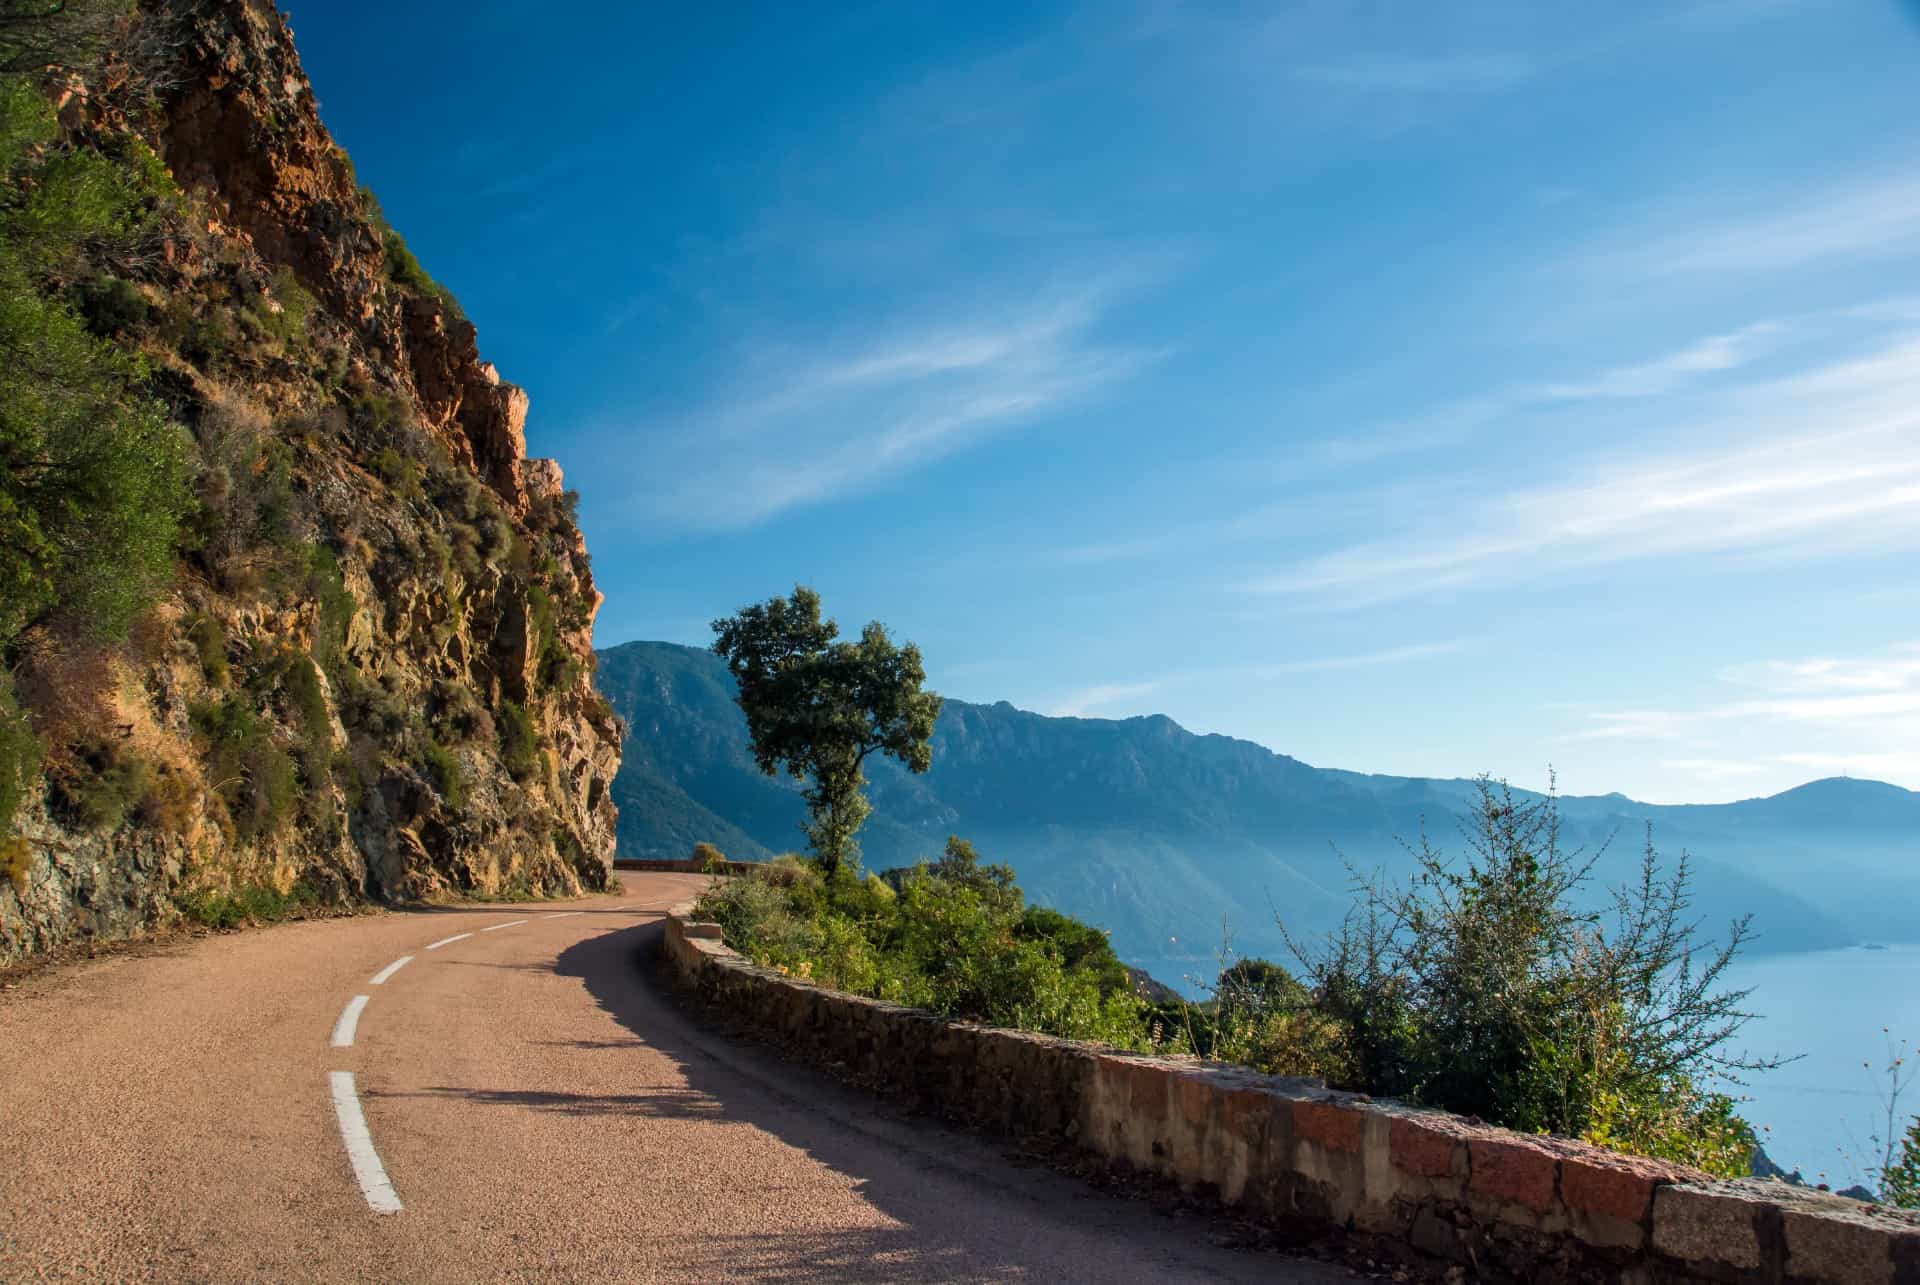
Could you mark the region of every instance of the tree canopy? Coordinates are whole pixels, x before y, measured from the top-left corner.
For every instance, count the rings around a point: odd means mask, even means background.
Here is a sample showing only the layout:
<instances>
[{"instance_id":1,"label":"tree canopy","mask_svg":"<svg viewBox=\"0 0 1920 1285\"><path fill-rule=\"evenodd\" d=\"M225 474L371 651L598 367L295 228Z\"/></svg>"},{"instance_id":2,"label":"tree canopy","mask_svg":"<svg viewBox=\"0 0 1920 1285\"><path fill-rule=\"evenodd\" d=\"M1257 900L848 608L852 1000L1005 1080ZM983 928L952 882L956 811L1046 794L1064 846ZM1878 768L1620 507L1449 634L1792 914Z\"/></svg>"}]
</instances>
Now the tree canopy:
<instances>
[{"instance_id":1,"label":"tree canopy","mask_svg":"<svg viewBox=\"0 0 1920 1285\"><path fill-rule=\"evenodd\" d=\"M930 737L941 705L940 696L923 690L925 675L919 649L910 643L895 644L881 623L869 622L856 642L839 640L836 622L822 618L819 594L799 585L789 598L776 597L716 621L714 651L726 661L738 685L738 703L746 716L757 766L769 776L785 769L795 780L807 780L808 841L829 872L858 858L855 835L871 809L863 795L865 761L876 752L893 757L913 772L925 772L931 765Z\"/></svg>"}]
</instances>

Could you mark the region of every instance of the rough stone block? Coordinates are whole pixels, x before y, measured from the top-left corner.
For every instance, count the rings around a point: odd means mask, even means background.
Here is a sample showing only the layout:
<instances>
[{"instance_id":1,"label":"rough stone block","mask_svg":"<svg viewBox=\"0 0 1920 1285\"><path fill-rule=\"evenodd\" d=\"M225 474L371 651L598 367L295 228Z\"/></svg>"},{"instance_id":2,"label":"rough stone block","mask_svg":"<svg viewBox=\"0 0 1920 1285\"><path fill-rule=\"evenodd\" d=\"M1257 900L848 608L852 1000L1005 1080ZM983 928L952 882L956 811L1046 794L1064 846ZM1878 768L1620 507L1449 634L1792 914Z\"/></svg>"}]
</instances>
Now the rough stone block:
<instances>
[{"instance_id":1,"label":"rough stone block","mask_svg":"<svg viewBox=\"0 0 1920 1285\"><path fill-rule=\"evenodd\" d=\"M1782 1214L1786 1274L1790 1279L1865 1285L1891 1285L1898 1280L1920 1278L1920 1271L1911 1271L1904 1279L1898 1269L1904 1261L1920 1268L1920 1216L1871 1207L1843 1198L1802 1192Z\"/></svg>"},{"instance_id":2,"label":"rough stone block","mask_svg":"<svg viewBox=\"0 0 1920 1285\"><path fill-rule=\"evenodd\" d=\"M1741 1184L1665 1185L1654 1192L1652 1241L1655 1251L1689 1264L1718 1263L1737 1269L1760 1269L1762 1259L1754 1215L1769 1204Z\"/></svg>"},{"instance_id":3,"label":"rough stone block","mask_svg":"<svg viewBox=\"0 0 1920 1285\"><path fill-rule=\"evenodd\" d=\"M1292 1132L1298 1140L1312 1143L1330 1151L1357 1154L1361 1151L1365 1118L1360 1110L1321 1100L1298 1100L1291 1103Z\"/></svg>"},{"instance_id":4,"label":"rough stone block","mask_svg":"<svg viewBox=\"0 0 1920 1285\"><path fill-rule=\"evenodd\" d=\"M1163 1067L1149 1062L1132 1062L1131 1066L1130 1085L1130 1107L1136 1118L1158 1125L1163 1124L1169 1117L1169 1093L1171 1077Z\"/></svg>"},{"instance_id":5,"label":"rough stone block","mask_svg":"<svg viewBox=\"0 0 1920 1285\"><path fill-rule=\"evenodd\" d=\"M1423 1113L1418 1115L1396 1115L1389 1122L1389 1153L1394 1169L1411 1176L1426 1178L1449 1178L1462 1176L1466 1169L1466 1131L1459 1120L1433 1113Z\"/></svg>"},{"instance_id":6,"label":"rough stone block","mask_svg":"<svg viewBox=\"0 0 1920 1285\"><path fill-rule=\"evenodd\" d=\"M1698 1172L1657 1161L1593 1150L1561 1156L1561 1195L1570 1212L1596 1214L1635 1223L1646 1223L1650 1215L1654 1191L1661 1185L1696 1182L1706 1177Z\"/></svg>"},{"instance_id":7,"label":"rough stone block","mask_svg":"<svg viewBox=\"0 0 1920 1285\"><path fill-rule=\"evenodd\" d=\"M1474 1197L1520 1207L1538 1213L1550 1212L1555 1205L1557 1158L1551 1149L1518 1135L1508 1134L1490 1134L1473 1138L1469 1143L1469 1193Z\"/></svg>"}]
</instances>

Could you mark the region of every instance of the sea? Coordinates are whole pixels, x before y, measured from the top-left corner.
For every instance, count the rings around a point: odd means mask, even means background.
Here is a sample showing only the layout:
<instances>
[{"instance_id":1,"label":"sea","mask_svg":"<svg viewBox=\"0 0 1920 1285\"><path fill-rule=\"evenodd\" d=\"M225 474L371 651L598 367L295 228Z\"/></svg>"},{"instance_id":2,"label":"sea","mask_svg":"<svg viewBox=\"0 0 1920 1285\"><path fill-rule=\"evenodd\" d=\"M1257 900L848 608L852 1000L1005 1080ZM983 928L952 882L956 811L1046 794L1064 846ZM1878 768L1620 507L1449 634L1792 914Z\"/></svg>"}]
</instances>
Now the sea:
<instances>
[{"instance_id":1,"label":"sea","mask_svg":"<svg viewBox=\"0 0 1920 1285\"><path fill-rule=\"evenodd\" d=\"M1742 1114L1757 1127L1769 1157L1784 1169L1801 1171L1807 1182L1825 1182L1837 1189L1870 1182L1870 1171L1879 1165L1874 1138L1887 1135L1888 1062L1904 1057L1903 1075L1920 1068L1920 945L1905 944L1764 956L1738 961L1727 970L1728 985L1752 990L1744 1004L1755 1016L1735 1043L1756 1054L1798 1057L1796 1061L1754 1076L1738 1092L1747 1098ZM1897 1106L1896 1137L1920 1111L1920 1076L1914 1076Z\"/></svg>"},{"instance_id":2,"label":"sea","mask_svg":"<svg viewBox=\"0 0 1920 1285\"><path fill-rule=\"evenodd\" d=\"M1800 1171L1808 1183L1826 1182L1837 1190L1869 1181L1881 1155L1873 1139L1886 1137L1887 1063L1904 1057L1903 1073L1920 1069L1920 943L1749 957L1733 963L1724 979L1728 988L1752 990L1744 1006L1755 1015L1731 1045L1759 1056L1796 1059L1773 1070L1752 1075L1743 1086L1723 1086L1744 1100L1741 1113L1755 1126L1767 1155L1783 1169ZM1130 962L1193 998L1202 996L1201 983L1218 974L1220 962L1204 956L1171 956ZM1920 1075L1915 1075L1898 1105L1896 1137L1920 1111Z\"/></svg>"}]
</instances>

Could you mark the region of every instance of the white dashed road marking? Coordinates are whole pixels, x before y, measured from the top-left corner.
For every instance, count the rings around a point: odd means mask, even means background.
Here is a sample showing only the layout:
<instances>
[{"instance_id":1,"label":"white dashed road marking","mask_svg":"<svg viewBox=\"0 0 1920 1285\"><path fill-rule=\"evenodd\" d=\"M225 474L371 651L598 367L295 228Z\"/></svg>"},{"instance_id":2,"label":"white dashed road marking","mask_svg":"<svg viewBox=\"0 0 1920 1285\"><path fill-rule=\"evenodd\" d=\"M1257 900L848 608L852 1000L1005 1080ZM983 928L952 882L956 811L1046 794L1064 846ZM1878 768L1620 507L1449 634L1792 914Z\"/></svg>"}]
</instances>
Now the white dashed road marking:
<instances>
[{"instance_id":1,"label":"white dashed road marking","mask_svg":"<svg viewBox=\"0 0 1920 1285\"><path fill-rule=\"evenodd\" d=\"M521 925L530 922L526 919L522 919L498 924L487 927L480 930L482 933L497 931L515 926Z\"/></svg>"},{"instance_id":2,"label":"white dashed road marking","mask_svg":"<svg viewBox=\"0 0 1920 1285\"><path fill-rule=\"evenodd\" d=\"M370 985L379 985L384 983L415 957L411 955L402 957L383 969L371 979Z\"/></svg>"},{"instance_id":3,"label":"white dashed road marking","mask_svg":"<svg viewBox=\"0 0 1920 1285\"><path fill-rule=\"evenodd\" d=\"M357 995L348 1002L337 1021L331 1036L331 1046L337 1048L352 1047L354 1040L358 1021L370 998L366 995Z\"/></svg>"},{"instance_id":4,"label":"white dashed road marking","mask_svg":"<svg viewBox=\"0 0 1920 1285\"><path fill-rule=\"evenodd\" d=\"M575 916L587 913L583 911L575 911L561 913L544 915L543 918L550 920Z\"/></svg>"},{"instance_id":5,"label":"white dashed road marking","mask_svg":"<svg viewBox=\"0 0 1920 1285\"><path fill-rule=\"evenodd\" d=\"M332 1095L344 1144L357 1182L369 1206L377 1213L398 1213L403 1207L375 1150L357 1094L352 1072L336 1071L329 1074Z\"/></svg>"},{"instance_id":6,"label":"white dashed road marking","mask_svg":"<svg viewBox=\"0 0 1920 1285\"><path fill-rule=\"evenodd\" d=\"M430 951L473 936L473 932L465 932L439 940L426 946L425 949Z\"/></svg>"}]
</instances>

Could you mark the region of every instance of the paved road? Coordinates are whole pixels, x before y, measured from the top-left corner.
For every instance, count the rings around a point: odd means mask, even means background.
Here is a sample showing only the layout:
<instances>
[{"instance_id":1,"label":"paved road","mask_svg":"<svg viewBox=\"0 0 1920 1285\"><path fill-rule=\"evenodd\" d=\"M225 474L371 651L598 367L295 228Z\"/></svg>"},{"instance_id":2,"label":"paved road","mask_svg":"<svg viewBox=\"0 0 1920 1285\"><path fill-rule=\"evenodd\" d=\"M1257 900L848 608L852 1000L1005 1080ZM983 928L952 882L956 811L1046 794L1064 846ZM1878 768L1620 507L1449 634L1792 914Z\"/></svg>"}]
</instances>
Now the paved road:
<instances>
[{"instance_id":1,"label":"paved road","mask_svg":"<svg viewBox=\"0 0 1920 1285\"><path fill-rule=\"evenodd\" d=\"M692 875L626 874L624 895L551 905L460 908L287 925L49 971L0 996L0 1280L437 1281L1253 1280L1314 1282L1350 1279L1344 1270L1214 1247L1199 1224L1164 1218L1044 1169L1015 1167L992 1145L894 1113L821 1077L694 1025L658 992L649 964L660 935L659 911L703 882ZM356 1168L349 1156L356 1115L365 1125Z\"/></svg>"}]
</instances>

